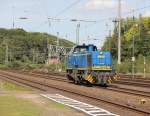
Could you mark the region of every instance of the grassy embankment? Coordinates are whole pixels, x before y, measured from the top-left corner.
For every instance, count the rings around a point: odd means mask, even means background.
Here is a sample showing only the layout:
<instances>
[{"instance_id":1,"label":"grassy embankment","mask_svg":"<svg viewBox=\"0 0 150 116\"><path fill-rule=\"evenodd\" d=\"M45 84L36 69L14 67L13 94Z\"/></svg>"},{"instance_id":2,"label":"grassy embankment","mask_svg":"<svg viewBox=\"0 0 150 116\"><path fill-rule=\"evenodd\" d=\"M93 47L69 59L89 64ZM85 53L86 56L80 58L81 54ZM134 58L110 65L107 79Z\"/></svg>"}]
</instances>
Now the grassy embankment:
<instances>
[{"instance_id":1,"label":"grassy embankment","mask_svg":"<svg viewBox=\"0 0 150 116\"><path fill-rule=\"evenodd\" d=\"M46 116L55 115L63 113L69 116L71 114L69 108L61 104L57 103L54 102L44 98L39 95L31 90L30 88L25 88L8 82L2 81L0 80L0 116Z\"/></svg>"}]
</instances>

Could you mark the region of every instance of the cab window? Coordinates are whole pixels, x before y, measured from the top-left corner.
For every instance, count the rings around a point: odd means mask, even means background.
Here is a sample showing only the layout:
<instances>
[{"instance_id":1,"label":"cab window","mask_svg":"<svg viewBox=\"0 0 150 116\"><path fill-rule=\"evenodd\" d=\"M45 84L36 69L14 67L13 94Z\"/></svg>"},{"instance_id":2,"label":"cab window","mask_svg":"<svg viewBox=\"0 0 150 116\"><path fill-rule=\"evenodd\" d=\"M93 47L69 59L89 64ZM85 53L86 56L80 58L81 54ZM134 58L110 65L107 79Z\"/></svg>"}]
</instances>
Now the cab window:
<instances>
[{"instance_id":1,"label":"cab window","mask_svg":"<svg viewBox=\"0 0 150 116\"><path fill-rule=\"evenodd\" d=\"M88 48L86 47L76 47L74 50L74 52L83 52L88 51Z\"/></svg>"}]
</instances>

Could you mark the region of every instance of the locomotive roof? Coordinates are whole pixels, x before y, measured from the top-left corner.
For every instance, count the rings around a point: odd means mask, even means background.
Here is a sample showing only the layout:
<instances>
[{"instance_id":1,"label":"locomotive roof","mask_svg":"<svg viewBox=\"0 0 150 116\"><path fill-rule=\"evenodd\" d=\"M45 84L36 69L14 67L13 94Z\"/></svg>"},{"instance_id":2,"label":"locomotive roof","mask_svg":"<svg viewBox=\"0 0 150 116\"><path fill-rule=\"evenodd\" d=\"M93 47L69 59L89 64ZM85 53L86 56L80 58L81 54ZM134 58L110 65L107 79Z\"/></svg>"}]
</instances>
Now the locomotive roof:
<instances>
[{"instance_id":1,"label":"locomotive roof","mask_svg":"<svg viewBox=\"0 0 150 116\"><path fill-rule=\"evenodd\" d=\"M87 47L91 46L96 47L96 46L92 44L87 44L89 45L82 44L84 45L77 45L74 47Z\"/></svg>"}]
</instances>

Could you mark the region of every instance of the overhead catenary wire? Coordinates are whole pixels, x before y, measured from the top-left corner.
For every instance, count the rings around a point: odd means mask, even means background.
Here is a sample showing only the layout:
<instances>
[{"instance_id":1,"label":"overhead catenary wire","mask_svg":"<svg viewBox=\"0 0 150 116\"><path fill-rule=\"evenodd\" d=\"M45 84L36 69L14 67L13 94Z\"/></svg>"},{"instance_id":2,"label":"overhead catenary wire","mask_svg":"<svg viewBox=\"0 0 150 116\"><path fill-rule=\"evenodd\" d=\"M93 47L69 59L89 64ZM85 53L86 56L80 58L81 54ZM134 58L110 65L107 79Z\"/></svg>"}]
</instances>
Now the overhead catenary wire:
<instances>
[{"instance_id":1,"label":"overhead catenary wire","mask_svg":"<svg viewBox=\"0 0 150 116\"><path fill-rule=\"evenodd\" d=\"M58 13L57 12L56 16L59 15L57 16L61 15L67 11L75 5L79 3L79 2L83 0L76 0L76 1L72 3ZM150 7L150 5L145 6L140 8L135 9L134 12L139 12L137 11L143 10ZM102 19L99 19L101 20L94 23L95 24L99 23L104 21L108 19L114 19L114 17L110 17L106 19L105 19L102 21ZM43 22L41 22L43 23L36 27L43 27L41 26L46 25L44 24L48 22L47 21ZM124 13L122 14L130 14L134 11L129 11ZM92 25L91 23L90 26ZM48 15L47 16L48 18Z\"/></svg>"},{"instance_id":2,"label":"overhead catenary wire","mask_svg":"<svg viewBox=\"0 0 150 116\"><path fill-rule=\"evenodd\" d=\"M67 11L74 6L81 2L83 0L76 0L76 1L72 3L59 12L53 17L53 19L57 18L60 14L61 15ZM49 27L51 24L50 23L50 19L47 12L45 10L46 14L47 19L45 20L48 20L43 22L38 26L35 28L39 28L44 25L48 23L49 23Z\"/></svg>"},{"instance_id":3,"label":"overhead catenary wire","mask_svg":"<svg viewBox=\"0 0 150 116\"><path fill-rule=\"evenodd\" d=\"M76 1L72 3L66 7L56 14L53 18L57 18L60 14L61 15L70 9L74 6L81 2L83 0L76 0ZM38 28L41 27L41 26L46 24L47 22L47 21L45 21L42 23L38 26L37 25ZM48 23L49 23L48 14L47 17Z\"/></svg>"},{"instance_id":4,"label":"overhead catenary wire","mask_svg":"<svg viewBox=\"0 0 150 116\"><path fill-rule=\"evenodd\" d=\"M46 21L42 22L41 24L36 27L36 28L40 29L39 28L47 24L48 22L48 27L52 26L51 25L51 24L48 18L49 17L48 14L47 10L44 8L46 8L43 3L43 1L41 2L38 1L40 0L35 0L39 6L40 6L41 10L43 10L44 16L45 14ZM42 7L43 8L41 8L41 7ZM49 31L50 33L50 30Z\"/></svg>"},{"instance_id":5,"label":"overhead catenary wire","mask_svg":"<svg viewBox=\"0 0 150 116\"><path fill-rule=\"evenodd\" d=\"M53 18L55 18L61 15L77 4L83 0L76 0L76 1L72 3L62 10L56 14ZM96 24L101 23L107 20L112 20L116 17L113 16L111 17L105 18L97 20L95 21L97 22L92 22L95 24L90 24L86 26L86 28L91 27L91 26ZM143 10L150 7L150 5L146 6L140 8L134 9L134 12L139 12L137 11ZM133 13L133 9L132 11L130 11L122 13L123 15L132 14ZM38 27L42 27L40 26L47 24L47 21L44 21L43 23L38 26ZM63 20L65 19L62 20L67 21L67 19Z\"/></svg>"},{"instance_id":6,"label":"overhead catenary wire","mask_svg":"<svg viewBox=\"0 0 150 116\"><path fill-rule=\"evenodd\" d=\"M61 15L67 11L74 6L81 2L83 0L76 0L76 1L72 3L65 8L63 9L55 15L55 18Z\"/></svg>"},{"instance_id":7,"label":"overhead catenary wire","mask_svg":"<svg viewBox=\"0 0 150 116\"><path fill-rule=\"evenodd\" d=\"M122 15L126 15L133 14L134 11L134 13L145 9L150 8L150 5L142 7L132 10L122 13ZM97 21L93 24L86 25L86 28L88 28L96 24L101 23L102 23L107 20L112 20L116 18L117 17L112 16L112 17L105 18L97 20L95 20Z\"/></svg>"},{"instance_id":8,"label":"overhead catenary wire","mask_svg":"<svg viewBox=\"0 0 150 116\"><path fill-rule=\"evenodd\" d=\"M76 0L76 1L72 3L65 8L63 9L55 15L56 16L52 18L58 18L56 17L60 16L66 12L74 6L78 4L81 0ZM96 24L105 22L107 20L111 20L115 19L115 16L111 16L113 17L110 17L106 18L108 17L101 19L97 20L94 22L88 25L86 25L86 28L89 28L90 26L90 28L94 25ZM139 8L135 9L134 12L137 12L150 7L150 5L147 6L146 6ZM125 15L130 14L134 11L128 11L121 14ZM46 21L44 22L39 26L37 27L40 28L49 22ZM64 19L60 21L69 21L69 19L67 18ZM52 19L51 21L53 21Z\"/></svg>"}]
</instances>

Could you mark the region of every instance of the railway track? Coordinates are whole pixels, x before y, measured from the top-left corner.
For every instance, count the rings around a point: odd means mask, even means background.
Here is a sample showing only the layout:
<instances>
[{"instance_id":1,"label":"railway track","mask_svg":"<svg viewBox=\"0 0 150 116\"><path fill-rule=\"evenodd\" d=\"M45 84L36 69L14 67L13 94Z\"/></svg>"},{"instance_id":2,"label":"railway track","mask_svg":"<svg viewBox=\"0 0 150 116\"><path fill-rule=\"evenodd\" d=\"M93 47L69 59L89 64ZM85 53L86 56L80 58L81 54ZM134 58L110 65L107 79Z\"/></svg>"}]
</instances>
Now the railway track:
<instances>
[{"instance_id":1,"label":"railway track","mask_svg":"<svg viewBox=\"0 0 150 116\"><path fill-rule=\"evenodd\" d=\"M149 85L150 81L150 78L142 78L142 76L138 75L136 76L138 77L132 78L132 75L122 75L121 73L120 77L121 77L117 82L117 84L119 80L119 83L123 84L128 85L132 84L133 81L133 85L136 86L136 85L139 86L141 85L141 87L149 87L150 83ZM61 72L57 73L59 72L48 72L47 74L46 72L47 75L60 76L61 78L66 76L64 72L62 73L63 72L59 73ZM45 75L46 74L41 72L36 71L31 73L41 74ZM129 84L127 83L123 83L123 81L128 82L129 82ZM137 84L134 83L137 82ZM28 72L27 70L26 72ZM144 86L145 85L147 86Z\"/></svg>"},{"instance_id":2,"label":"railway track","mask_svg":"<svg viewBox=\"0 0 150 116\"><path fill-rule=\"evenodd\" d=\"M116 80L118 81L114 81L114 83L119 84L130 85L140 87L148 87L149 88L150 87L150 83L143 82L139 82L129 81L130 80L126 81L122 80Z\"/></svg>"},{"instance_id":3,"label":"railway track","mask_svg":"<svg viewBox=\"0 0 150 116\"><path fill-rule=\"evenodd\" d=\"M142 76L138 75L134 78L132 78L132 75L126 75L120 74L121 79L120 77L119 82L122 81L120 82L124 81L128 82L128 80L131 84L133 81L133 83L137 82L139 87L140 85L140 83L143 83L141 85L146 84L144 85L148 84L149 87L150 79L150 78L142 78ZM66 76L64 72L52 72L52 71L47 73L35 71L30 72L32 71L25 71L17 70L21 72L21 73L24 72L29 73L29 72L33 74L46 75L60 76L62 79L64 77L65 79L65 75ZM16 72L16 70L12 70L10 71ZM123 83L121 84L125 84L127 83ZM137 84L132 84L135 85Z\"/></svg>"},{"instance_id":4,"label":"railway track","mask_svg":"<svg viewBox=\"0 0 150 116\"><path fill-rule=\"evenodd\" d=\"M137 79L127 78L129 79L125 78L121 78L118 80L125 81L136 82L149 83L150 83L150 80L145 80L147 79L143 80L145 79Z\"/></svg>"},{"instance_id":5,"label":"railway track","mask_svg":"<svg viewBox=\"0 0 150 116\"><path fill-rule=\"evenodd\" d=\"M119 92L131 95L133 95L145 97L150 97L150 92L147 92L136 90L131 89L127 88L120 87L116 85L110 85L110 87L104 88L101 87L101 89L107 90L110 91L118 92L121 93ZM60 76L55 76L58 74L56 73L55 73L52 75L47 74L43 73L42 74L40 73L31 72L25 71L20 71L21 73L27 75L27 74L33 76L37 77L37 76L41 78L44 78L58 81L67 82L68 84L68 79L67 81L66 77L62 76L58 75ZM15 69L13 72L12 70L12 72L16 73ZM97 87L95 86L94 86L92 87Z\"/></svg>"},{"instance_id":6,"label":"railway track","mask_svg":"<svg viewBox=\"0 0 150 116\"><path fill-rule=\"evenodd\" d=\"M121 77L125 79L131 79L135 80L134 79L146 80L150 80L150 77L146 77L145 79L142 75L134 75L134 78L133 77L133 75L129 74L131 75L123 74L119 74L120 76Z\"/></svg>"},{"instance_id":7,"label":"railway track","mask_svg":"<svg viewBox=\"0 0 150 116\"><path fill-rule=\"evenodd\" d=\"M71 89L63 87L58 85L56 86L50 83L49 84L46 80L48 79L44 79L40 80L39 78L37 79L25 78L22 74L22 77L19 76L15 74L10 74L6 72L4 73L5 72L0 72L0 77L4 79L5 78L27 85L35 88L39 88L41 90L45 90L45 91L49 89L47 88L52 88L73 94L84 97L88 99L91 99L96 101L105 103L116 107L123 108L127 110L128 110L138 113L145 115L143 116L148 116L150 115L150 111L148 111L144 109L138 108L139 107L128 106L128 105L116 102L106 99L98 97L88 94L86 94L80 91L75 91Z\"/></svg>"},{"instance_id":8,"label":"railway track","mask_svg":"<svg viewBox=\"0 0 150 116\"><path fill-rule=\"evenodd\" d=\"M146 97L150 98L150 92L148 92L136 90L125 88L116 86L115 88L115 86L113 87L110 86L110 87L106 89L117 92L126 93L127 94L139 96Z\"/></svg>"},{"instance_id":9,"label":"railway track","mask_svg":"<svg viewBox=\"0 0 150 116\"><path fill-rule=\"evenodd\" d=\"M129 76L123 75L119 75L122 77L118 80L125 81L135 82L146 83L150 83L150 78L146 77L148 78L143 78L142 76L138 76L133 78L132 75L127 75Z\"/></svg>"}]
</instances>

